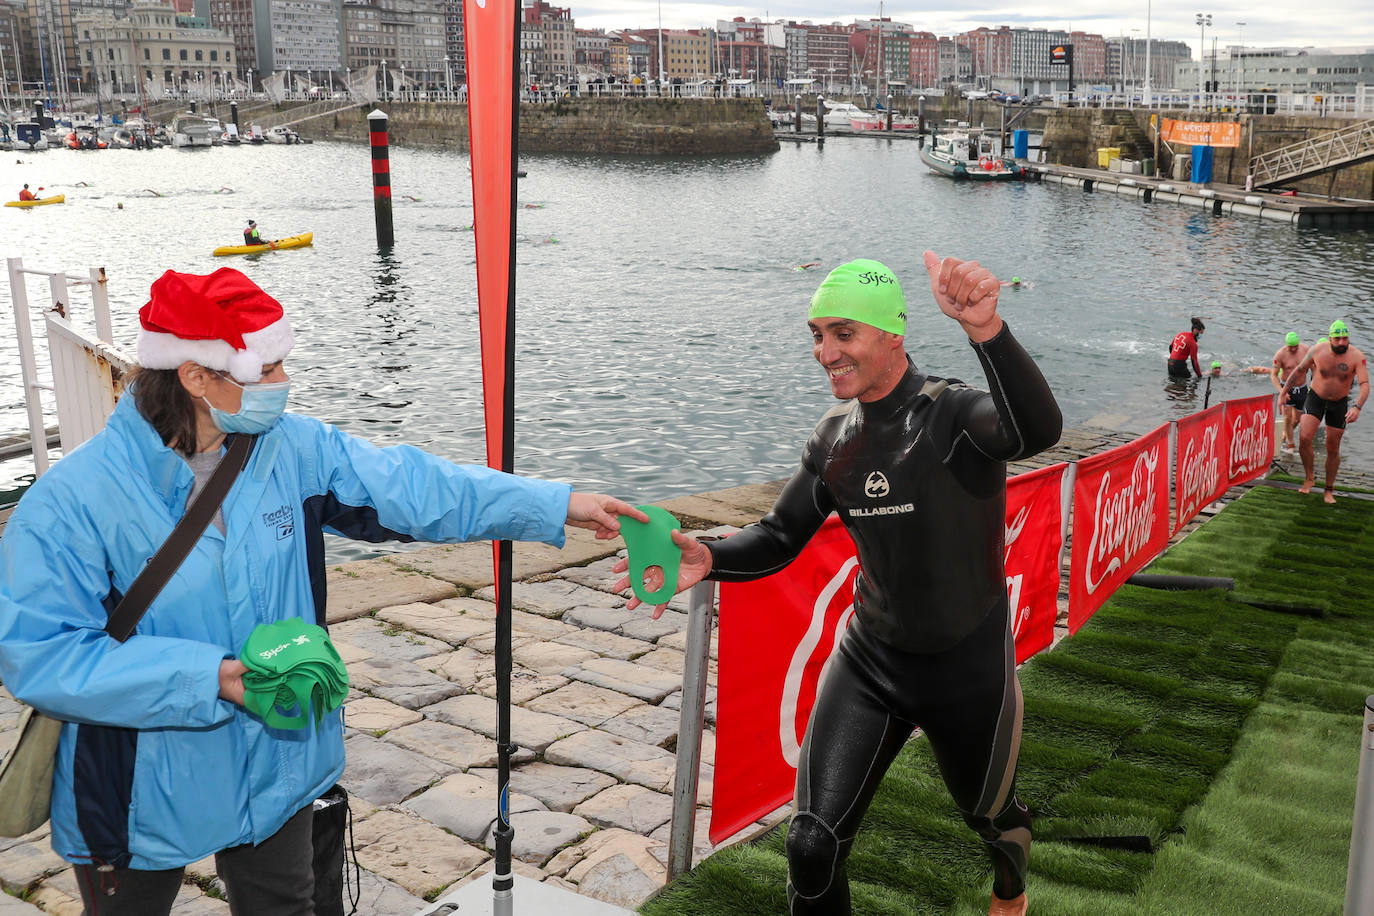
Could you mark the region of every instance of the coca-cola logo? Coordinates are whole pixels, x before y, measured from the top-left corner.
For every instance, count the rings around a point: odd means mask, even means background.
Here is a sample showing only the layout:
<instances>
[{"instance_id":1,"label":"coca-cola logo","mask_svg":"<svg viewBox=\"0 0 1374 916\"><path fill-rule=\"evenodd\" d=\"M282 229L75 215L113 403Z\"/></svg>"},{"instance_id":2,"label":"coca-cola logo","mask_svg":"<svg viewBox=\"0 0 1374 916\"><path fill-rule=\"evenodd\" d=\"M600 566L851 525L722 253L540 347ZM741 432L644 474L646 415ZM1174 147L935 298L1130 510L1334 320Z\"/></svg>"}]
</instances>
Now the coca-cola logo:
<instances>
[{"instance_id":1,"label":"coca-cola logo","mask_svg":"<svg viewBox=\"0 0 1374 916\"><path fill-rule=\"evenodd\" d=\"M1272 446L1272 432L1273 426L1269 410L1260 408L1248 417L1243 415L1236 418L1232 426L1229 461L1231 476L1235 476L1237 472L1246 473L1263 467L1267 464Z\"/></svg>"},{"instance_id":2,"label":"coca-cola logo","mask_svg":"<svg viewBox=\"0 0 1374 916\"><path fill-rule=\"evenodd\" d=\"M1215 492L1220 479L1219 457L1216 453L1216 441L1220 432L1220 426L1213 424L1206 427L1200 436L1188 443L1180 462L1178 486L1179 517L1188 516L1205 499Z\"/></svg>"},{"instance_id":3,"label":"coca-cola logo","mask_svg":"<svg viewBox=\"0 0 1374 916\"><path fill-rule=\"evenodd\" d=\"M1113 492L1111 470L1104 472L1097 490L1092 534L1090 538L1085 583L1088 595L1093 594L1112 573L1121 568L1151 539L1155 521L1154 502L1156 487L1155 481L1161 450L1157 447L1137 456L1126 484Z\"/></svg>"}]
</instances>

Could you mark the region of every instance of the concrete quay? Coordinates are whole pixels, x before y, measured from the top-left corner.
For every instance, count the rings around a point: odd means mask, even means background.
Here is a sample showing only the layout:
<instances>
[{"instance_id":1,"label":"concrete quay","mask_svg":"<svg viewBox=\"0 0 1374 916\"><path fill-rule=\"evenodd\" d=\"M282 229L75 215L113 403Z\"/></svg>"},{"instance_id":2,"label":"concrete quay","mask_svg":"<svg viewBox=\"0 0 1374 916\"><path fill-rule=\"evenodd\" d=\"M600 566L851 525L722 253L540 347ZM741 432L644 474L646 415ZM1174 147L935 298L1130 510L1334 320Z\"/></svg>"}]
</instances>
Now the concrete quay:
<instances>
[{"instance_id":1,"label":"concrete quay","mask_svg":"<svg viewBox=\"0 0 1374 916\"><path fill-rule=\"evenodd\" d=\"M514 548L512 730L517 744L511 802L517 875L632 909L664 885L687 618L686 594L675 599L660 620L624 609L624 599L610 590L613 562L621 541L597 542L589 533L574 529L564 549L521 543ZM328 614L332 636L350 672L351 690L345 709L347 766L342 782L350 793L357 858L363 870L360 914L410 916L437 898L489 874L496 790L494 644L491 549L484 543L438 546L330 567ZM0 843L0 916L46 913L76 916L82 910L71 867L50 850L47 829ZM756 520L769 509L783 481L677 497L659 503L679 517L686 530L727 530ZM707 838L713 779L716 652L713 638L695 832L695 862L714 850ZM1007 469L1012 474L1102 451L1135 438L1130 432L1067 430L1056 448ZM229 913L210 858L192 865L174 912L180 916ZM11 741L19 706L0 686L0 751ZM785 806L722 845L748 838L788 816ZM1065 635L1066 595L1061 593L1059 638ZM1180 533L1181 538L1211 516L1203 514ZM1354 472L1342 481L1362 483Z\"/></svg>"}]
</instances>

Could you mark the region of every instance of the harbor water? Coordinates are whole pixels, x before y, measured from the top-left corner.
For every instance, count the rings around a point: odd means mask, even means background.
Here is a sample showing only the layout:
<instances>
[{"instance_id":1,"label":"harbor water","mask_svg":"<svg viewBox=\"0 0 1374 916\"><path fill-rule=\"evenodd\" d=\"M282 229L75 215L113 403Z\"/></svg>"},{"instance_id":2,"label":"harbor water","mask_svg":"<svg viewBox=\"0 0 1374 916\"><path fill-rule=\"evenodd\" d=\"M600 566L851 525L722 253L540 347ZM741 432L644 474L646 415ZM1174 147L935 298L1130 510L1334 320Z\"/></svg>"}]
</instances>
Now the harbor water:
<instances>
[{"instance_id":1,"label":"harbor water","mask_svg":"<svg viewBox=\"0 0 1374 916\"><path fill-rule=\"evenodd\" d=\"M1063 407L1066 423L1143 431L1219 400L1273 391L1268 377L1243 373L1250 366L1267 366L1290 329L1310 344L1338 317L1350 324L1354 345L1374 350L1374 237L1369 232L1306 230L1039 183L956 184L921 167L915 143L861 138L792 145L768 156L689 159L539 155L522 157L518 216L516 470L646 501L785 476L794 467L806 434L832 402L804 323L806 303L827 269L856 256L882 259L902 278L909 304L908 349L926 371L985 384L958 325L938 314L921 263L923 250L979 260L1003 278L1020 277L1024 286L1003 290L1001 312L1041 365ZM382 445L408 442L461 462L484 462L469 159L463 153L392 149L396 246L383 254L375 247L369 149L361 142L190 150L10 153L0 171L0 192L13 199L23 182L68 196L65 205L0 212L0 252L41 270L107 268L116 342L133 352L139 309L160 272L242 269L284 304L297 329L291 405ZM1226 374L1210 384L1171 385L1165 377L1166 347L1194 314L1204 318L1203 366L1220 359ZM8 286L0 310L0 435L26 431ZM313 230L315 247L246 258L212 258L213 247L238 243L248 218L270 239ZM1374 466L1374 427L1357 422L1345 439L1351 460ZM30 460L0 463L0 490L32 478ZM30 283L31 302L46 302L46 286ZM90 321L80 295L74 297L77 323Z\"/></svg>"}]
</instances>

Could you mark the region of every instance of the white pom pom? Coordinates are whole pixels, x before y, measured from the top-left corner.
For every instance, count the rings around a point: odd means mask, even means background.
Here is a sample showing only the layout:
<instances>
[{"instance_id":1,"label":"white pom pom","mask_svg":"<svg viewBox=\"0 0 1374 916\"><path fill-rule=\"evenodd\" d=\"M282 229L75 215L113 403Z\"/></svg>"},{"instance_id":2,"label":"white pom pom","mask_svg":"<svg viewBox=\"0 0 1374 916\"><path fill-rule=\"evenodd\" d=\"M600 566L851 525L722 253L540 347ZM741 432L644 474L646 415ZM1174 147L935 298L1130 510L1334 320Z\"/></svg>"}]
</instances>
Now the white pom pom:
<instances>
[{"instance_id":1,"label":"white pom pom","mask_svg":"<svg viewBox=\"0 0 1374 916\"><path fill-rule=\"evenodd\" d=\"M260 355L250 349L235 351L230 358L228 370L235 380L245 384L258 382L261 377L261 372L264 362Z\"/></svg>"}]
</instances>

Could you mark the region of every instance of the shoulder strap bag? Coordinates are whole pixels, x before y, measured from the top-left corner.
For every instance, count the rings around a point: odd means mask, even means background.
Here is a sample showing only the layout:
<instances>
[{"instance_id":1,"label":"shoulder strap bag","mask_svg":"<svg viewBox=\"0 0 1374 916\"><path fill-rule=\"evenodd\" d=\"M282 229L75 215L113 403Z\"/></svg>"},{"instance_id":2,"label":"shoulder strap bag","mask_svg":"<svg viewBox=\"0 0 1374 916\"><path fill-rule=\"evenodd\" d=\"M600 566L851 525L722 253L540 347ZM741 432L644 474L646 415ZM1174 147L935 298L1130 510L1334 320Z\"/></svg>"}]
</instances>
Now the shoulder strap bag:
<instances>
[{"instance_id":1,"label":"shoulder strap bag","mask_svg":"<svg viewBox=\"0 0 1374 916\"><path fill-rule=\"evenodd\" d=\"M245 465L257 436L237 434L231 442L225 456L170 535L131 586L108 619L105 630L121 643L131 635L142 616L193 548ZM62 723L25 705L17 729L14 743L0 762L0 837L20 837L42 826L49 818L54 761Z\"/></svg>"}]
</instances>

